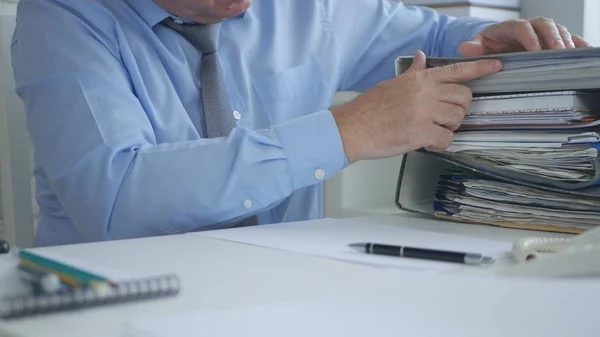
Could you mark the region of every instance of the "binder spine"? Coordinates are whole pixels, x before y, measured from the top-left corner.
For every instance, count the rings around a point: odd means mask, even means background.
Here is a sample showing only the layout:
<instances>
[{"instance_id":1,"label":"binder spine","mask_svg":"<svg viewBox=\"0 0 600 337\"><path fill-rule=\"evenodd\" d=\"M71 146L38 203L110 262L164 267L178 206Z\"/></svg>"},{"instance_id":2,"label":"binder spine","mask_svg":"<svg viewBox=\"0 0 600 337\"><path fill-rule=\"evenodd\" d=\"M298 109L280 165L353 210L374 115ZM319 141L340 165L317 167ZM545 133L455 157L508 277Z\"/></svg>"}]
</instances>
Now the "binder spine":
<instances>
[{"instance_id":1,"label":"binder spine","mask_svg":"<svg viewBox=\"0 0 600 337\"><path fill-rule=\"evenodd\" d=\"M0 318L7 319L34 315L38 314L62 311L106 305L176 295L180 289L180 283L179 278L175 275L163 275L155 277L143 279L129 280L118 282L104 291L98 291L89 288L75 289L72 291L58 294L35 296L21 296L3 299L0 303Z\"/></svg>"}]
</instances>

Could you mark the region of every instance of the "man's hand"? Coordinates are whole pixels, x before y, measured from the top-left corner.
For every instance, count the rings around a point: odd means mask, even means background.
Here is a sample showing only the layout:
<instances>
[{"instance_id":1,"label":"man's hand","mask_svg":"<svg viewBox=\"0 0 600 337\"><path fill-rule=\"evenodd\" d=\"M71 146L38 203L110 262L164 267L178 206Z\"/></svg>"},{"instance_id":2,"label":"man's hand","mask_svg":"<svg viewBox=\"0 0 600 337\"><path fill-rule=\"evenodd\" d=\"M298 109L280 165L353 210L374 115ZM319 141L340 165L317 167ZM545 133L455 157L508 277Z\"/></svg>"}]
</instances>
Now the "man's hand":
<instances>
[{"instance_id":1,"label":"man's hand","mask_svg":"<svg viewBox=\"0 0 600 337\"><path fill-rule=\"evenodd\" d=\"M539 17L529 20L511 20L503 22L490 26L472 40L461 44L459 50L463 57L473 57L492 54L526 51L533 51L553 49L578 48L590 47L589 43L585 41L579 36L571 34L566 27L556 23L551 19L543 17Z\"/></svg>"},{"instance_id":2,"label":"man's hand","mask_svg":"<svg viewBox=\"0 0 600 337\"><path fill-rule=\"evenodd\" d=\"M496 60L484 60L473 62L457 63L449 66L426 69L426 57L420 50L415 55L413 63L407 72L393 79L381 83L371 90L346 104L332 109L332 113L340 131L345 151L350 163L361 160L385 158L409 152L421 148L437 151L444 150L452 143L453 133L460 125L472 101L472 91L461 83L501 71L501 63Z\"/></svg>"}]
</instances>

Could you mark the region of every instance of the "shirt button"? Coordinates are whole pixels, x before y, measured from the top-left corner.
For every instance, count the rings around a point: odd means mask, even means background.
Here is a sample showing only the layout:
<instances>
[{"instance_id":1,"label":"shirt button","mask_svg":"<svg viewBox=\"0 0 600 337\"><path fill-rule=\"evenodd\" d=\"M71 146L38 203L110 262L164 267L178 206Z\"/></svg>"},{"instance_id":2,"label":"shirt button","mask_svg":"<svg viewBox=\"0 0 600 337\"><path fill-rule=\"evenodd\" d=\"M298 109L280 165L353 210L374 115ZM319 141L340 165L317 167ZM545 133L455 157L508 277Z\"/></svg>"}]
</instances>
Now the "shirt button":
<instances>
[{"instance_id":1,"label":"shirt button","mask_svg":"<svg viewBox=\"0 0 600 337\"><path fill-rule=\"evenodd\" d=\"M235 119L237 120L241 119L241 115L238 111L234 111L233 114Z\"/></svg>"},{"instance_id":2,"label":"shirt button","mask_svg":"<svg viewBox=\"0 0 600 337\"><path fill-rule=\"evenodd\" d=\"M317 169L315 172L315 178L319 180L320 180L324 179L325 175L325 171L322 169Z\"/></svg>"},{"instance_id":3,"label":"shirt button","mask_svg":"<svg viewBox=\"0 0 600 337\"><path fill-rule=\"evenodd\" d=\"M253 203L252 202L251 200L245 200L243 204L246 209L247 207L247 209L251 208Z\"/></svg>"}]
</instances>

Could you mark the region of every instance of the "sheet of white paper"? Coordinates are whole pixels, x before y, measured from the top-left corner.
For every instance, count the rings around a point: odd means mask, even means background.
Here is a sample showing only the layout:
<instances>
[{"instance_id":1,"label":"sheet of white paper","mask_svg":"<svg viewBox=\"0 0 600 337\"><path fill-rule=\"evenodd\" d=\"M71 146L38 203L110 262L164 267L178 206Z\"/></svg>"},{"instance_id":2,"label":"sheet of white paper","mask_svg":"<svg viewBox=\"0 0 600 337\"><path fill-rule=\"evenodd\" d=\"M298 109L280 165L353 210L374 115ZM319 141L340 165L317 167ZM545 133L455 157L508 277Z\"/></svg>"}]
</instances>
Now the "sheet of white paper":
<instances>
[{"instance_id":1,"label":"sheet of white paper","mask_svg":"<svg viewBox=\"0 0 600 337\"><path fill-rule=\"evenodd\" d=\"M519 149L526 149L527 147L546 148L561 148L563 144L559 143L522 143L500 142L455 142L445 149L446 152L454 152L471 151L478 150L483 151L490 150Z\"/></svg>"},{"instance_id":2,"label":"sheet of white paper","mask_svg":"<svg viewBox=\"0 0 600 337\"><path fill-rule=\"evenodd\" d=\"M480 150L467 151L469 155L474 156L490 157L497 160L513 159L536 160L553 160L560 159L583 160L594 160L598 155L598 150L592 147L586 146L575 145L573 146L554 148L540 148L534 147L508 148L501 149L495 148L491 148Z\"/></svg>"},{"instance_id":3,"label":"sheet of white paper","mask_svg":"<svg viewBox=\"0 0 600 337\"><path fill-rule=\"evenodd\" d=\"M481 180L464 181L465 192L472 193L476 196L489 198L493 195L498 196L494 200L514 202L525 199L529 203L534 202L543 204L550 201L564 205L580 205L582 210L600 210L600 200L589 198L585 198L574 195L564 194L537 189L529 187L502 182Z\"/></svg>"},{"instance_id":4,"label":"sheet of white paper","mask_svg":"<svg viewBox=\"0 0 600 337\"><path fill-rule=\"evenodd\" d=\"M427 273L388 270L373 276L372 282L357 284L351 280L333 289L328 296L319 298L310 297L300 302L283 302L217 310L193 311L171 316L142 317L126 323L123 329L124 335L131 337L194 337L198 336L225 337L237 336L286 337L326 336L335 337L362 337L366 336L473 337L539 336L550 337L576 336L580 337L597 336L597 314L593 309L600 300L600 282L551 282L547 280L528 281L516 279L505 279L459 275L433 276Z\"/></svg>"},{"instance_id":5,"label":"sheet of white paper","mask_svg":"<svg viewBox=\"0 0 600 337\"><path fill-rule=\"evenodd\" d=\"M534 166L524 165L504 165L501 167L505 170L509 170L515 172L525 173L542 177L549 178L557 180L564 180L574 182L585 182L593 178L592 172L585 172L568 170L548 169L543 168Z\"/></svg>"},{"instance_id":6,"label":"sheet of white paper","mask_svg":"<svg viewBox=\"0 0 600 337\"><path fill-rule=\"evenodd\" d=\"M486 148L482 147L463 146L459 143L450 147L446 154L466 163L479 160L502 168L503 170L526 174L559 181L578 182L586 182L596 177L596 162L598 155L598 150L588 145L572 145L555 148L536 147L532 144L530 148L490 147Z\"/></svg>"},{"instance_id":7,"label":"sheet of white paper","mask_svg":"<svg viewBox=\"0 0 600 337\"><path fill-rule=\"evenodd\" d=\"M424 248L462 251L485 254L495 257L501 257L511 253L511 243L507 243L431 232L405 228L398 226L371 223L356 219L324 219L313 221L269 225L214 231L191 233L197 235L230 241L318 256L377 266L429 271L443 271L457 266L450 263L382 256L371 255L351 249L348 244L356 242L370 242L410 246ZM410 219L415 222L428 221L421 219ZM484 266L476 268L487 268Z\"/></svg>"},{"instance_id":8,"label":"sheet of white paper","mask_svg":"<svg viewBox=\"0 0 600 337\"><path fill-rule=\"evenodd\" d=\"M481 142L486 143L498 142L502 143L506 142L519 143L559 143L563 144L570 143L588 143L600 141L600 133L596 132L571 133L563 132L539 132L505 131L501 132L495 131L474 131L472 132L459 132L454 135L453 141L458 144L465 142Z\"/></svg>"},{"instance_id":9,"label":"sheet of white paper","mask_svg":"<svg viewBox=\"0 0 600 337\"><path fill-rule=\"evenodd\" d=\"M549 217L553 217L557 219L565 218L583 221L587 220L591 223L596 223L600 222L600 214L597 212L570 210L558 210L522 205L515 205L508 203L504 203L492 202L476 198L458 196L456 197L450 197L451 200L461 204L488 209L493 212L522 214L532 216Z\"/></svg>"}]
</instances>

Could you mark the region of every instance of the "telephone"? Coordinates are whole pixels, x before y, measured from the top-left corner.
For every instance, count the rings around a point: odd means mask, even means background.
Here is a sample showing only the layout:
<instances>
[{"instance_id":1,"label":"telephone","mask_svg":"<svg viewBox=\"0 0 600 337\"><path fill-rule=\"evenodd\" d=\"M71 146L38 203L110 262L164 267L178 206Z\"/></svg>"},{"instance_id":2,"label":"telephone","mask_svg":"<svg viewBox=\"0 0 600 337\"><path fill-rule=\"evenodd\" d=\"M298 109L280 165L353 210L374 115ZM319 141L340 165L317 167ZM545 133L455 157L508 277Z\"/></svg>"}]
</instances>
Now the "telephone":
<instances>
[{"instance_id":1,"label":"telephone","mask_svg":"<svg viewBox=\"0 0 600 337\"><path fill-rule=\"evenodd\" d=\"M569 238L531 237L525 237L514 242L512 253L518 263L504 268L499 273L503 275L542 277L600 277L600 226Z\"/></svg>"}]
</instances>

